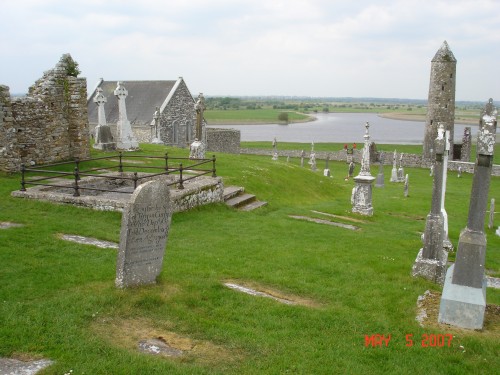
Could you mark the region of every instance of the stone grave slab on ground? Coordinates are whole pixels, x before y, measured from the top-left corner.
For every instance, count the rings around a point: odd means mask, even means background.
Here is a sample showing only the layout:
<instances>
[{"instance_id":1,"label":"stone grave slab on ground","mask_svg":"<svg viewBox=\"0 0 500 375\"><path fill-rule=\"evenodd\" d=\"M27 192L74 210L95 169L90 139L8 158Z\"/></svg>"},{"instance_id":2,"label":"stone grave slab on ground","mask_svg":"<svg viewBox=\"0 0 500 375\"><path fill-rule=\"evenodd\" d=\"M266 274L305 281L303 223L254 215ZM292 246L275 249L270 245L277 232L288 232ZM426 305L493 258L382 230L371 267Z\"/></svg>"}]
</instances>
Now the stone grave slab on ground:
<instances>
[{"instance_id":1,"label":"stone grave slab on ground","mask_svg":"<svg viewBox=\"0 0 500 375\"><path fill-rule=\"evenodd\" d=\"M122 218L119 253L117 262L116 281L117 287L127 287L154 283L162 268L172 213L169 190L164 177L157 180L151 181L139 186L133 194L131 200L125 209Z\"/></svg>"},{"instance_id":2,"label":"stone grave slab on ground","mask_svg":"<svg viewBox=\"0 0 500 375\"><path fill-rule=\"evenodd\" d=\"M43 369L51 365L53 361L47 359L43 359L30 361L24 361L16 359L8 358L0 358L0 374L5 375L33 375L37 373Z\"/></svg>"}]
</instances>

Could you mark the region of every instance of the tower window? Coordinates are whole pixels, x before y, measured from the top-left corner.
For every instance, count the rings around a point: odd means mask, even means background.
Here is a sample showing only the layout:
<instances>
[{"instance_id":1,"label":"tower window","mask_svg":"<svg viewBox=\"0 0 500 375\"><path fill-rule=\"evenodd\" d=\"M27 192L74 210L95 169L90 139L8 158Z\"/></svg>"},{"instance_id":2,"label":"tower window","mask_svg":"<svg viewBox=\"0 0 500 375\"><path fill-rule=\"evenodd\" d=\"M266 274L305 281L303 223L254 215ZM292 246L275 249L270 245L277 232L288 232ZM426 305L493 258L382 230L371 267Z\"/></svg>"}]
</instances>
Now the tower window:
<instances>
[{"instance_id":1,"label":"tower window","mask_svg":"<svg viewBox=\"0 0 500 375\"><path fill-rule=\"evenodd\" d=\"M444 83L441 88L442 88L442 91L444 91Z\"/></svg>"}]
</instances>

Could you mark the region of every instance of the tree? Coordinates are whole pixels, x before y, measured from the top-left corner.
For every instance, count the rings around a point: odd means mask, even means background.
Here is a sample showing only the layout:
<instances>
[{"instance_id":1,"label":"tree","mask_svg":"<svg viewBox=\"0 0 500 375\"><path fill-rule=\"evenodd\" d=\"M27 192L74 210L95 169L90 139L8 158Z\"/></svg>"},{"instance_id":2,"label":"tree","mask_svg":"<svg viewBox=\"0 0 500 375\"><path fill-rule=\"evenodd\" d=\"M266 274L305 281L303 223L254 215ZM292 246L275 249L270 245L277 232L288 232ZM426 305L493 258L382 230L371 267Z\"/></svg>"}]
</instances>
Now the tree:
<instances>
[{"instance_id":1,"label":"tree","mask_svg":"<svg viewBox=\"0 0 500 375\"><path fill-rule=\"evenodd\" d=\"M278 120L281 121L288 123L289 121L289 116L288 112L281 112L278 116Z\"/></svg>"}]
</instances>

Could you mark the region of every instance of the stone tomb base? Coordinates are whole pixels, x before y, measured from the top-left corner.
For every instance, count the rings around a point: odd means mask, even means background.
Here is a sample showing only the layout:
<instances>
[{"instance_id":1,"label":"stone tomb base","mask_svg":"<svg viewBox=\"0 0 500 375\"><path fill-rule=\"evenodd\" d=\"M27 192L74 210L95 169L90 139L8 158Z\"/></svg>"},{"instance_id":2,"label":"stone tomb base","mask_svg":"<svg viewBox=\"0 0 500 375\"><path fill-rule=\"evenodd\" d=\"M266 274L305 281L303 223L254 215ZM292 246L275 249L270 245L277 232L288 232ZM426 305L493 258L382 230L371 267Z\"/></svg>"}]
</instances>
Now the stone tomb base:
<instances>
[{"instance_id":1,"label":"stone tomb base","mask_svg":"<svg viewBox=\"0 0 500 375\"><path fill-rule=\"evenodd\" d=\"M446 273L446 261L444 262L440 261L436 259L429 259L423 257L423 248L421 248L418 254L412 269L412 276L415 277L419 276L436 283L443 285L445 279Z\"/></svg>"},{"instance_id":2,"label":"stone tomb base","mask_svg":"<svg viewBox=\"0 0 500 375\"><path fill-rule=\"evenodd\" d=\"M134 190L132 181L119 179L107 179L100 177L85 177L78 183L82 187L86 187L119 190L123 192L104 192L81 189L79 197L74 197L73 179L52 179L50 183L68 187L35 186L27 188L25 192L18 190L10 194L15 197L28 198L92 208L97 210L114 211L122 211L130 199ZM171 198L174 212L184 211L202 205L213 203L223 202L223 180L219 177L201 176L184 182L184 189L177 189L175 185L171 186ZM133 173L123 172L112 172L103 174L112 177L133 177ZM169 175L169 179L173 182L179 179L177 175Z\"/></svg>"},{"instance_id":3,"label":"stone tomb base","mask_svg":"<svg viewBox=\"0 0 500 375\"><path fill-rule=\"evenodd\" d=\"M486 304L486 279L483 283L483 288L477 288L459 285L452 283L453 270L455 265L452 265L448 270L446 277L441 300L438 319L439 323L443 323L468 329L482 329L483 327Z\"/></svg>"}]
</instances>

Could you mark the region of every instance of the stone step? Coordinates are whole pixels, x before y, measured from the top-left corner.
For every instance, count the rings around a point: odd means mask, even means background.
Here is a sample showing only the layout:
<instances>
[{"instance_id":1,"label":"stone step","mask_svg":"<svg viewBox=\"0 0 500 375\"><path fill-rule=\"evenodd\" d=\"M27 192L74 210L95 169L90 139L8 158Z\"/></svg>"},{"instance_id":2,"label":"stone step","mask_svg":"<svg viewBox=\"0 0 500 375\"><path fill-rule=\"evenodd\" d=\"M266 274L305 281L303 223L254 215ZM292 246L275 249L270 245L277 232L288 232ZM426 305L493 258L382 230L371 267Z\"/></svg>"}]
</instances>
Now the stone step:
<instances>
[{"instance_id":1,"label":"stone step","mask_svg":"<svg viewBox=\"0 0 500 375\"><path fill-rule=\"evenodd\" d=\"M268 203L264 201L260 201L256 200L254 201L241 207L240 210L245 211L250 211L267 205Z\"/></svg>"},{"instance_id":2,"label":"stone step","mask_svg":"<svg viewBox=\"0 0 500 375\"><path fill-rule=\"evenodd\" d=\"M246 193L242 193L242 194L236 196L227 200L226 199L226 204L232 207L233 207L237 208L250 203L251 202L255 200L255 195L250 194Z\"/></svg>"},{"instance_id":3,"label":"stone step","mask_svg":"<svg viewBox=\"0 0 500 375\"><path fill-rule=\"evenodd\" d=\"M230 186L228 186L224 188L223 195L225 201L238 195L239 194L244 192L244 187Z\"/></svg>"}]
</instances>

